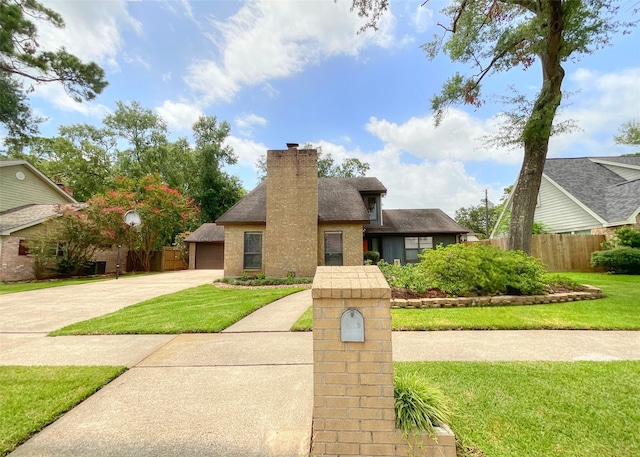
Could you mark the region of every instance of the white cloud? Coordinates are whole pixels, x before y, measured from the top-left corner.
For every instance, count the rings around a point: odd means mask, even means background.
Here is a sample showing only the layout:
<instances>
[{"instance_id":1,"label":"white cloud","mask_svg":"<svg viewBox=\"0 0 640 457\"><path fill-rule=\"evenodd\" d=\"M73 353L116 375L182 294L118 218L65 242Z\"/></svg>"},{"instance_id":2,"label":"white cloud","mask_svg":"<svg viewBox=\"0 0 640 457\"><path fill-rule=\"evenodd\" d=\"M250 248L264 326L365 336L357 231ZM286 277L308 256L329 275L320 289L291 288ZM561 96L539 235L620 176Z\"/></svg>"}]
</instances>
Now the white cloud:
<instances>
[{"instance_id":1,"label":"white cloud","mask_svg":"<svg viewBox=\"0 0 640 457\"><path fill-rule=\"evenodd\" d=\"M38 23L38 29L41 41L47 49L56 49L63 46L71 53L86 61L95 61L101 64L107 64L113 69L118 69L117 56L124 44L121 34L123 28L131 28L138 33L142 33L142 24L130 15L127 9L127 2L123 0L111 1L93 1L89 2L75 1L45 0L44 4L60 14L64 19L66 27L62 29L55 28L46 23Z\"/></svg>"},{"instance_id":2,"label":"white cloud","mask_svg":"<svg viewBox=\"0 0 640 457\"><path fill-rule=\"evenodd\" d=\"M238 165L245 167L250 167L257 172L255 165L259 157L266 154L266 152L269 148L265 144L242 138L231 135L227 137L227 143L231 146L238 157Z\"/></svg>"},{"instance_id":3,"label":"white cloud","mask_svg":"<svg viewBox=\"0 0 640 457\"><path fill-rule=\"evenodd\" d=\"M551 138L550 147L550 156L556 156L568 153L585 156L618 154L630 152L627 148L615 144L613 138L622 124L638 117L640 110L640 91L637 86L640 79L640 68L630 68L614 73L599 73L584 69L580 69L567 77L566 86L570 89L573 85L580 89L580 94L566 100L568 107L559 113L558 118L562 120L573 119L581 130Z\"/></svg>"},{"instance_id":4,"label":"white cloud","mask_svg":"<svg viewBox=\"0 0 640 457\"><path fill-rule=\"evenodd\" d=\"M411 23L412 25L418 33L423 33L427 31L433 24L433 11L424 4L418 4L412 14L411 19Z\"/></svg>"},{"instance_id":5,"label":"white cloud","mask_svg":"<svg viewBox=\"0 0 640 457\"><path fill-rule=\"evenodd\" d=\"M253 126L263 126L267 125L267 119L252 113L250 114L244 114L235 118L234 123L238 130L241 134L247 136L251 136L253 131Z\"/></svg>"},{"instance_id":6,"label":"white cloud","mask_svg":"<svg viewBox=\"0 0 640 457\"><path fill-rule=\"evenodd\" d=\"M200 108L196 105L178 102L173 102L169 100L165 100L162 104L155 109L157 113L167 124L170 130L181 131L189 131L192 126L203 113Z\"/></svg>"},{"instance_id":7,"label":"white cloud","mask_svg":"<svg viewBox=\"0 0 640 457\"><path fill-rule=\"evenodd\" d=\"M332 56L343 55L357 56L360 51L370 45L389 47L395 43L391 31L394 21L391 12L384 16L378 32L356 33L363 21L356 14L349 12L349 2L313 1L285 1L253 0L242 6L236 14L224 22L211 20L215 32L208 36L220 56L219 60L198 60L190 66L185 80L192 89L200 94L210 103L217 101L231 101L242 87L262 84L272 79L287 77Z\"/></svg>"},{"instance_id":8,"label":"white cloud","mask_svg":"<svg viewBox=\"0 0 640 457\"><path fill-rule=\"evenodd\" d=\"M521 153L502 149L484 147L482 137L489 135L497 128L494 120L482 120L458 109L450 109L439 127L435 127L432 115L411 118L403 124L398 124L382 119L371 117L366 129L390 147L407 153L415 157L436 160L446 159L451 160L476 161L491 160L504 163L513 163L521 160Z\"/></svg>"},{"instance_id":9,"label":"white cloud","mask_svg":"<svg viewBox=\"0 0 640 457\"><path fill-rule=\"evenodd\" d=\"M370 164L368 175L377 177L389 191L383 201L383 209L439 208L453 218L456 209L477 203L488 186L480 183L472 176L468 174L463 163L458 160L446 159L434 160L424 159L416 163L403 163L401 150L388 145L378 151L366 153L358 149L348 150L344 146L324 141L312 143L321 146L324 153L330 153L338 163L348 157L354 157ZM491 195L502 195L502 188L490 188Z\"/></svg>"},{"instance_id":10,"label":"white cloud","mask_svg":"<svg viewBox=\"0 0 640 457\"><path fill-rule=\"evenodd\" d=\"M100 119L110 111L105 105L94 102L84 102L78 103L66 93L63 87L57 84L43 84L34 86L34 91L32 95L37 98L42 98L55 107L63 111L70 112L77 112L89 117ZM46 117L46 114L40 113Z\"/></svg>"}]
</instances>

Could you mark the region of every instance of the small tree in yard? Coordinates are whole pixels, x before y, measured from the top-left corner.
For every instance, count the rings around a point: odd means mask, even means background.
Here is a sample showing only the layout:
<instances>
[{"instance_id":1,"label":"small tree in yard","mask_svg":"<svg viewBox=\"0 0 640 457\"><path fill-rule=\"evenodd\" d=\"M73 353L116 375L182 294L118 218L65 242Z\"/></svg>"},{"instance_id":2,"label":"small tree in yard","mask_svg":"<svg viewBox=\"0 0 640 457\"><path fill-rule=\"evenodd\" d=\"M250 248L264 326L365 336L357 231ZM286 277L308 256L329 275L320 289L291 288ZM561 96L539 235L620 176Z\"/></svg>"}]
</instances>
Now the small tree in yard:
<instances>
[{"instance_id":1,"label":"small tree in yard","mask_svg":"<svg viewBox=\"0 0 640 457\"><path fill-rule=\"evenodd\" d=\"M193 200L183 195L178 191L163 184L159 176L155 174L146 176L140 180L121 178L116 178L116 189L95 197L88 202L92 217L102 221L101 226L106 227L106 235L115 242L126 245L133 251L146 271L149 271L152 252L172 243L177 234L195 228L199 222L200 212ZM124 222L124 214L130 210L135 210L140 216L142 223L140 227L128 227Z\"/></svg>"},{"instance_id":2,"label":"small tree in yard","mask_svg":"<svg viewBox=\"0 0 640 457\"><path fill-rule=\"evenodd\" d=\"M93 259L96 253L101 250L108 241L105 235L104 229L100 225L100 221L93 218L78 207L69 205L61 206L56 209L57 216L44 223L42 231L27 243L30 254L34 260L34 273L37 279L45 277L47 269L55 269L58 276L67 277L81 273L87 263Z\"/></svg>"}]
</instances>

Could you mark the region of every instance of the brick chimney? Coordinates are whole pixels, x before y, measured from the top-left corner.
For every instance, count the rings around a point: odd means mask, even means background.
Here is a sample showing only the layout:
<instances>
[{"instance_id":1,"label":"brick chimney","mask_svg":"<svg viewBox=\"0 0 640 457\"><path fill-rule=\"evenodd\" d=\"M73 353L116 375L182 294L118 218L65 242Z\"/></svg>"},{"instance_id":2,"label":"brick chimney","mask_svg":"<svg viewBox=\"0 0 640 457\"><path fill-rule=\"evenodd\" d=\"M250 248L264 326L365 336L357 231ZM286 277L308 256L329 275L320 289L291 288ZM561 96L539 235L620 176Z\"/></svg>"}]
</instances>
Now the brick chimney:
<instances>
[{"instance_id":1,"label":"brick chimney","mask_svg":"<svg viewBox=\"0 0 640 457\"><path fill-rule=\"evenodd\" d=\"M266 227L264 245L264 263L266 277L285 277L292 272L298 277L313 277L318 263L318 196L317 151L312 149L299 150L296 143L287 143L287 150L267 150L267 178Z\"/></svg>"}]
</instances>

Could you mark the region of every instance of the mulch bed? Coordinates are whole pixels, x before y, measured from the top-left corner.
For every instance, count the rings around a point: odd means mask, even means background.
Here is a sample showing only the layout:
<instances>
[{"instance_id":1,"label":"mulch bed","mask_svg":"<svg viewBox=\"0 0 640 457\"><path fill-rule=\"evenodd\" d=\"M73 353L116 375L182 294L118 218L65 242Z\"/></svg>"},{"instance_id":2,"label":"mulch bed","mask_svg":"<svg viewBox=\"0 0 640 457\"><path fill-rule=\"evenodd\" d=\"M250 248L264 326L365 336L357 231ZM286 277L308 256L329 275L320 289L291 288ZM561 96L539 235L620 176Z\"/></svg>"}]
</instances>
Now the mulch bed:
<instances>
[{"instance_id":1,"label":"mulch bed","mask_svg":"<svg viewBox=\"0 0 640 457\"><path fill-rule=\"evenodd\" d=\"M413 291L391 286L391 299L410 299L433 298L447 298L451 296L437 288L427 289L424 293L420 294ZM547 288L546 293L551 294L574 292L584 291L588 289L584 287L580 287L577 289L573 289L557 286Z\"/></svg>"}]
</instances>

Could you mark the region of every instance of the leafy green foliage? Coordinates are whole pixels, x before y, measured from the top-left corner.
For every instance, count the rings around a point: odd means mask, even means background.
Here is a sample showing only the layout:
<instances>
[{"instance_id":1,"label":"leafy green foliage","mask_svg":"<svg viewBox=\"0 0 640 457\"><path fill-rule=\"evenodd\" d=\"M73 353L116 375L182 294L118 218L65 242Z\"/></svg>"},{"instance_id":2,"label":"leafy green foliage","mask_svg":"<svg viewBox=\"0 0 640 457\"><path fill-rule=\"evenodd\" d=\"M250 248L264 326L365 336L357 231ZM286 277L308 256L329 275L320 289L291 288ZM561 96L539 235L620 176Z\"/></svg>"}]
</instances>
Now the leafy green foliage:
<instances>
[{"instance_id":1,"label":"leafy green foliage","mask_svg":"<svg viewBox=\"0 0 640 457\"><path fill-rule=\"evenodd\" d=\"M37 119L32 118L26 101L25 90L15 78L19 77L36 84L45 83L59 83L75 101L93 100L108 85L103 69L93 62L85 63L62 48L56 51L41 51L36 25L31 19L36 18L62 30L65 25L61 15L34 0L3 0L0 4L0 103L0 121L7 129L10 136L15 137L33 134L37 131Z\"/></svg>"},{"instance_id":2,"label":"leafy green foliage","mask_svg":"<svg viewBox=\"0 0 640 457\"><path fill-rule=\"evenodd\" d=\"M629 226L625 226L615 230L613 238L602 243L603 251L592 252L591 259L592 266L600 266L604 267L610 272L616 274L640 274L640 230Z\"/></svg>"},{"instance_id":3,"label":"leafy green foliage","mask_svg":"<svg viewBox=\"0 0 640 457\"><path fill-rule=\"evenodd\" d=\"M614 140L617 144L634 145L640 145L640 120L633 120L623 124L620 128L620 135L614 136Z\"/></svg>"},{"instance_id":4,"label":"leafy green foliage","mask_svg":"<svg viewBox=\"0 0 640 457\"><path fill-rule=\"evenodd\" d=\"M640 229L635 229L629 226L625 226L615 231L615 236L617 239L617 244L620 246L625 246L633 248L640 248Z\"/></svg>"},{"instance_id":5,"label":"leafy green foliage","mask_svg":"<svg viewBox=\"0 0 640 457\"><path fill-rule=\"evenodd\" d=\"M415 264L397 265L388 263L383 260L378 263L378 266L390 286L406 289L418 293L423 293L430 285L427 278L421 268Z\"/></svg>"},{"instance_id":6,"label":"leafy green foliage","mask_svg":"<svg viewBox=\"0 0 640 457\"><path fill-rule=\"evenodd\" d=\"M258 287L262 286L283 285L288 285L309 284L313 282L313 278L305 278L295 277L294 275L290 275L284 278L266 277L264 272L260 272L255 275L255 277L250 277L247 272L243 272L242 276L238 278L225 277L214 282L220 282L232 285Z\"/></svg>"},{"instance_id":7,"label":"leafy green foliage","mask_svg":"<svg viewBox=\"0 0 640 457\"><path fill-rule=\"evenodd\" d=\"M108 243L108 239L105 235L104 226L97 220L78 207L69 205L60 205L57 210L57 217L50 219L43 224L43 230L26 243L34 258L34 275L40 279L46 275L46 269L54 268L58 276L67 277L80 274L88 262Z\"/></svg>"},{"instance_id":8,"label":"leafy green foliage","mask_svg":"<svg viewBox=\"0 0 640 457\"><path fill-rule=\"evenodd\" d=\"M440 390L431 386L415 373L404 371L394 375L394 402L396 417L396 426L406 438L409 434L418 434L425 431L431 436L435 436L435 428L449 423L450 411L446 398Z\"/></svg>"},{"instance_id":9,"label":"leafy green foliage","mask_svg":"<svg viewBox=\"0 0 640 457\"><path fill-rule=\"evenodd\" d=\"M592 266L603 266L610 272L616 274L631 274L636 275L640 274L640 248L633 248L626 246L603 251L596 251L592 253L591 260Z\"/></svg>"},{"instance_id":10,"label":"leafy green foliage","mask_svg":"<svg viewBox=\"0 0 640 457\"><path fill-rule=\"evenodd\" d=\"M103 229L103 233L113 242L127 245L130 249L135 251L146 271L150 271L150 258L152 252L172 243L177 234L196 228L199 223L199 210L192 199L169 187L156 174L146 176L139 180L131 178L116 178L116 189L94 197L88 203L88 210L92 217ZM139 227L128 227L124 222L124 214L130 210L136 210L140 216L142 223Z\"/></svg>"},{"instance_id":11,"label":"leafy green foliage","mask_svg":"<svg viewBox=\"0 0 640 457\"><path fill-rule=\"evenodd\" d=\"M365 263L369 264L373 264L375 265L379 263L381 258L379 252L375 251L366 251L364 254L364 259Z\"/></svg>"},{"instance_id":12,"label":"leafy green foliage","mask_svg":"<svg viewBox=\"0 0 640 457\"><path fill-rule=\"evenodd\" d=\"M457 296L509 294L521 294L526 295L542 293L544 289L544 279L545 267L540 260L532 257L520 251L504 251L492 246L453 244L446 247L440 246L432 250L426 250L421 256L419 267L429 282L446 293Z\"/></svg>"},{"instance_id":13,"label":"leafy green foliage","mask_svg":"<svg viewBox=\"0 0 640 457\"><path fill-rule=\"evenodd\" d=\"M224 166L236 164L237 157L230 146L225 144L230 130L228 122L218 122L216 116L201 116L192 127L193 142L184 137L170 142L171 133L162 118L136 101L126 103L119 101L114 112L104 117L102 127L81 124L59 127L59 136L52 138L35 137L12 142L6 158L27 160L54 180L68 184L74 191L74 197L80 201L86 201L92 197L114 189L117 176L139 180L148 175L157 174L167 186L191 197L201 209L203 222L212 222L246 194L240 179L225 172Z\"/></svg>"}]
</instances>

